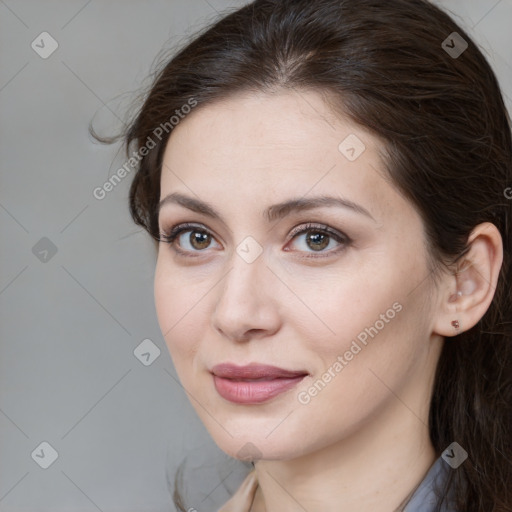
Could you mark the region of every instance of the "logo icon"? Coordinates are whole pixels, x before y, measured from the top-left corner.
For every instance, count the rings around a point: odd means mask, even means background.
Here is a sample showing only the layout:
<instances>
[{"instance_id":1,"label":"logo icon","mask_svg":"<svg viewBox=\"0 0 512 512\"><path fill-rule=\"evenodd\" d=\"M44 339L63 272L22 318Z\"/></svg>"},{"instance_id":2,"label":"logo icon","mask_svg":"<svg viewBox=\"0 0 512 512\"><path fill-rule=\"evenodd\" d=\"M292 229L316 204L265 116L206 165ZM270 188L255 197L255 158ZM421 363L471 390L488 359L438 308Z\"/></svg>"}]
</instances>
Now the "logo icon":
<instances>
[{"instance_id":1,"label":"logo icon","mask_svg":"<svg viewBox=\"0 0 512 512\"><path fill-rule=\"evenodd\" d=\"M41 58L46 59L50 57L58 47L58 42L47 32L45 31L40 34L32 41L31 46L32 48Z\"/></svg>"},{"instance_id":2,"label":"logo icon","mask_svg":"<svg viewBox=\"0 0 512 512\"><path fill-rule=\"evenodd\" d=\"M134 350L134 354L137 359L145 366L149 366L160 356L161 352L158 346L149 339L144 339Z\"/></svg>"},{"instance_id":3,"label":"logo icon","mask_svg":"<svg viewBox=\"0 0 512 512\"><path fill-rule=\"evenodd\" d=\"M354 161L364 152L366 148L364 144L359 137L354 134L350 134L339 144L338 149L349 161Z\"/></svg>"},{"instance_id":4,"label":"logo icon","mask_svg":"<svg viewBox=\"0 0 512 512\"><path fill-rule=\"evenodd\" d=\"M456 442L452 442L445 450L442 454L441 457L454 469L458 468L468 457L467 452Z\"/></svg>"},{"instance_id":5,"label":"logo icon","mask_svg":"<svg viewBox=\"0 0 512 512\"><path fill-rule=\"evenodd\" d=\"M32 459L38 464L41 468L46 469L58 458L58 453L48 442L44 441L38 445L31 454Z\"/></svg>"},{"instance_id":6,"label":"logo icon","mask_svg":"<svg viewBox=\"0 0 512 512\"><path fill-rule=\"evenodd\" d=\"M260 244L251 236L247 236L237 247L237 252L240 257L249 264L255 261L261 254L263 250Z\"/></svg>"},{"instance_id":7,"label":"logo icon","mask_svg":"<svg viewBox=\"0 0 512 512\"><path fill-rule=\"evenodd\" d=\"M442 47L452 58L456 59L468 48L468 44L466 40L456 32L452 32L442 43Z\"/></svg>"},{"instance_id":8,"label":"logo icon","mask_svg":"<svg viewBox=\"0 0 512 512\"><path fill-rule=\"evenodd\" d=\"M47 263L57 252L57 248L50 239L46 237L42 237L32 248L32 253L43 263Z\"/></svg>"},{"instance_id":9,"label":"logo icon","mask_svg":"<svg viewBox=\"0 0 512 512\"><path fill-rule=\"evenodd\" d=\"M247 442L237 453L237 458L241 460L252 461L256 460L261 459L262 455L261 451L251 442Z\"/></svg>"}]
</instances>

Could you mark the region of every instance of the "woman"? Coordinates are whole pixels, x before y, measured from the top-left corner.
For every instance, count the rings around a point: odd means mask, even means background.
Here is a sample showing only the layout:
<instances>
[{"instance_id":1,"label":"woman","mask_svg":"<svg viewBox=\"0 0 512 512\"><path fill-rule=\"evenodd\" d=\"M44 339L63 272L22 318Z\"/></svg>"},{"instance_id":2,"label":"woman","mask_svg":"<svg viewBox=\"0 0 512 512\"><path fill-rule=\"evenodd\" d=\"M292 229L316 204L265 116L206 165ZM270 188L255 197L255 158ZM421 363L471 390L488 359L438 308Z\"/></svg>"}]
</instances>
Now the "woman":
<instances>
[{"instance_id":1,"label":"woman","mask_svg":"<svg viewBox=\"0 0 512 512\"><path fill-rule=\"evenodd\" d=\"M138 115L125 134L126 148L134 145L141 158L130 192L130 214L156 239L155 301L159 324L180 379L196 411L219 447L231 457L252 462L254 467L231 499L220 508L222 512L329 511L512 511L511 382L511 202L506 193L512 183L512 147L510 123L494 73L478 48L447 14L423 0L257 0L218 20L184 47L160 70ZM199 510L199 503L182 504L177 488L174 501L180 510Z\"/></svg>"}]
</instances>

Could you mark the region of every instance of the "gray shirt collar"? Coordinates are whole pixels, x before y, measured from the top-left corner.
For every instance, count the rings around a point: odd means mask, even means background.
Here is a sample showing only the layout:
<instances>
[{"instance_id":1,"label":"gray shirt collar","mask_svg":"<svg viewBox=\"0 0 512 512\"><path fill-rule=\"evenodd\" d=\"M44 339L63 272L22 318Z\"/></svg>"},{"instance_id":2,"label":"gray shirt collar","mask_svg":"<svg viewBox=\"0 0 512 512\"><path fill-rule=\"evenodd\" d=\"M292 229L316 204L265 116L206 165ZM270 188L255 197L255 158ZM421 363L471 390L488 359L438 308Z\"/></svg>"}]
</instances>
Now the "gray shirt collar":
<instances>
[{"instance_id":1,"label":"gray shirt collar","mask_svg":"<svg viewBox=\"0 0 512 512\"><path fill-rule=\"evenodd\" d=\"M449 468L448 464L440 456L431 467L423 480L412 496L404 509L404 512L433 512L438 499L433 488L437 485L441 490L445 480L448 476ZM450 508L443 503L442 512L453 512L454 509Z\"/></svg>"}]
</instances>

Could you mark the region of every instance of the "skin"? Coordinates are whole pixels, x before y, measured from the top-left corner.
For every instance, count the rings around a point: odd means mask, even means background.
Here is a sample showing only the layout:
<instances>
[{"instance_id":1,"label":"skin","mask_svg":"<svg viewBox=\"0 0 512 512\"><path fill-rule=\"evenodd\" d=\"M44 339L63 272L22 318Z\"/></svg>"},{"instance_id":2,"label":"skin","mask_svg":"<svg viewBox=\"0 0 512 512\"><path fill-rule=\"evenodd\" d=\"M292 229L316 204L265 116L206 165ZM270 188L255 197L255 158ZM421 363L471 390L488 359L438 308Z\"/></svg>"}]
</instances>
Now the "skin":
<instances>
[{"instance_id":1,"label":"skin","mask_svg":"<svg viewBox=\"0 0 512 512\"><path fill-rule=\"evenodd\" d=\"M428 436L428 412L435 369L445 337L456 334L449 321L458 318L463 331L478 322L490 303L502 257L499 234L493 225L482 225L474 233L475 248L468 254L469 270L456 277L448 272L435 284L429 271L423 223L412 205L396 189L383 172L384 143L347 118L335 117L319 93L311 91L281 91L273 93L243 94L194 110L174 130L164 153L160 199L175 191L209 203L221 214L223 222L175 204L165 204L158 215L161 233L187 221L212 234L209 244L191 244L195 228L180 234L172 245L160 241L154 282L155 302L159 323L178 375L195 409L218 446L234 458L253 457L259 484L251 511L320 510L354 512L394 511L419 484L437 457ZM262 404L240 405L225 400L217 393L209 368L223 361L241 365L257 362L310 373L299 385ZM343 197L364 207L374 219L346 208L326 207L294 212L270 223L261 214L268 206L293 198L326 194ZM374 325L396 302L402 307L350 361L306 405L298 399L343 355L364 329ZM329 245L317 252L306 232L291 238L292 229L310 222L325 225L352 239L347 245L328 237ZM355 161L349 161L337 147L350 134L355 134L367 148ZM263 252L250 264L235 249L248 235L257 241ZM456 296L459 285L464 285L465 295ZM177 245L188 255L174 252Z\"/></svg>"}]
</instances>

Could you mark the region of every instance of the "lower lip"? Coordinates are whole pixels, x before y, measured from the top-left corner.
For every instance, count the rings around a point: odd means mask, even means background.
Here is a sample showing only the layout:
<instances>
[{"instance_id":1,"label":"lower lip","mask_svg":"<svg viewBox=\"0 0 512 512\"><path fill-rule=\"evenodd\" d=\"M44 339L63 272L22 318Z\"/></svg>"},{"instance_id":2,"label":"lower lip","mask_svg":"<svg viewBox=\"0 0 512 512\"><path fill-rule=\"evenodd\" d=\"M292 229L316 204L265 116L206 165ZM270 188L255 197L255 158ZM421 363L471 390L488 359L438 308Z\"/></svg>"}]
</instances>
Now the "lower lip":
<instances>
[{"instance_id":1,"label":"lower lip","mask_svg":"<svg viewBox=\"0 0 512 512\"><path fill-rule=\"evenodd\" d=\"M302 375L291 378L278 378L270 380L248 381L238 381L224 378L214 375L213 377L215 386L218 393L225 399L234 403L245 404L256 404L264 402L296 386L306 375Z\"/></svg>"}]
</instances>

